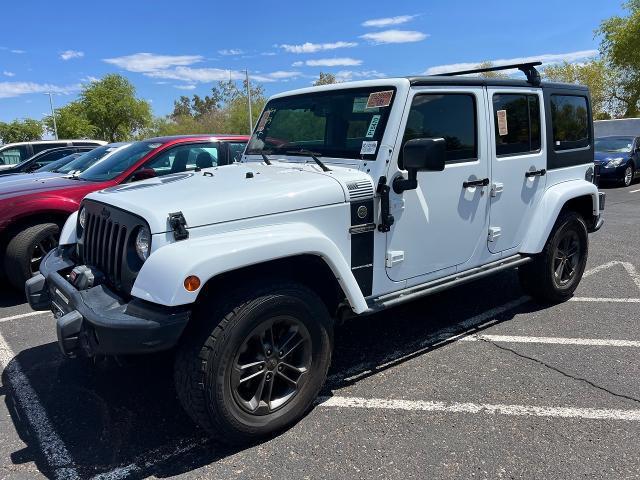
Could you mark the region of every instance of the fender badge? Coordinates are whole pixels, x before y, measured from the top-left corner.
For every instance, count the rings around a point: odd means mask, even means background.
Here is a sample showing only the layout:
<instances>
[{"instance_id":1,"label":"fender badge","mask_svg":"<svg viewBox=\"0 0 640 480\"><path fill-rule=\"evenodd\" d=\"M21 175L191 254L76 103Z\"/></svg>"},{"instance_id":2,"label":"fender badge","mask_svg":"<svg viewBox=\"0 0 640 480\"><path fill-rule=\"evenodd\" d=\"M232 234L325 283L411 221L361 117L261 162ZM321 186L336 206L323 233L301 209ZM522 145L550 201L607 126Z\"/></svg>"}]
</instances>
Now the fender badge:
<instances>
[{"instance_id":1,"label":"fender badge","mask_svg":"<svg viewBox=\"0 0 640 480\"><path fill-rule=\"evenodd\" d=\"M367 207L363 205L361 205L357 210L357 214L358 218L363 219L367 217L368 211Z\"/></svg>"}]
</instances>

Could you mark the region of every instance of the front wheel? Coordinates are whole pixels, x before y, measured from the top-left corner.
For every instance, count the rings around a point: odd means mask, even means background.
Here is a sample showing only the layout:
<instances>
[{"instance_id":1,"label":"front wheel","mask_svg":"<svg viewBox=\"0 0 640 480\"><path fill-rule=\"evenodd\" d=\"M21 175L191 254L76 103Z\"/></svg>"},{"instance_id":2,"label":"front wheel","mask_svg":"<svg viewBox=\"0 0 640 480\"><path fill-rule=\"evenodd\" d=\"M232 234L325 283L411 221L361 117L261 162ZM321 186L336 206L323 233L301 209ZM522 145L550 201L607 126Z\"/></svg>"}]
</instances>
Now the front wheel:
<instances>
[{"instance_id":1,"label":"front wheel","mask_svg":"<svg viewBox=\"0 0 640 480\"><path fill-rule=\"evenodd\" d=\"M632 165L628 165L625 169L623 174L622 183L624 187L628 187L632 184L634 177L634 169Z\"/></svg>"},{"instance_id":2,"label":"front wheel","mask_svg":"<svg viewBox=\"0 0 640 480\"><path fill-rule=\"evenodd\" d=\"M558 303L568 300L574 293L583 275L588 255L588 234L586 225L582 217L573 211L565 211L559 216L542 252L534 257L531 262L523 265L519 268L519 275L522 287L527 293L539 301L547 303Z\"/></svg>"},{"instance_id":3,"label":"front wheel","mask_svg":"<svg viewBox=\"0 0 640 480\"><path fill-rule=\"evenodd\" d=\"M324 382L331 359L332 341L331 322L326 308L317 295L305 287L291 283L283 283L267 289L257 285L244 289L223 305L217 304L223 299L220 295L202 304L194 314L193 324L177 354L175 365L175 379L178 395L187 413L216 440L229 444L243 444L277 433L301 418L312 405Z\"/></svg>"}]
</instances>

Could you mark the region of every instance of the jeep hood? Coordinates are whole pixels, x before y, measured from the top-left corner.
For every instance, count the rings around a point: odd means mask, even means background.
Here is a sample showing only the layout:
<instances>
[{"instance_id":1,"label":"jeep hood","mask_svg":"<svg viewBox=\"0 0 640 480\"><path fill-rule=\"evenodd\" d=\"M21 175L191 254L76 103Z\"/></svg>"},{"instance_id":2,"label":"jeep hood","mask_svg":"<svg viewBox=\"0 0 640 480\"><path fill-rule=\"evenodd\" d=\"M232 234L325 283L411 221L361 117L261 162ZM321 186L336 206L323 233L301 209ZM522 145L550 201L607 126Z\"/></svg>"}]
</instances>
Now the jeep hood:
<instances>
[{"instance_id":1,"label":"jeep hood","mask_svg":"<svg viewBox=\"0 0 640 480\"><path fill-rule=\"evenodd\" d=\"M370 177L354 169L333 167L331 172L323 172L314 165L296 165L274 162L271 166L255 163L236 164L194 172L180 173L115 187L90 194L88 198L131 212L145 219L154 234L169 231L168 218L169 213L182 212L189 228L345 202L348 196L343 185L346 178L351 181L367 179L371 185Z\"/></svg>"}]
</instances>

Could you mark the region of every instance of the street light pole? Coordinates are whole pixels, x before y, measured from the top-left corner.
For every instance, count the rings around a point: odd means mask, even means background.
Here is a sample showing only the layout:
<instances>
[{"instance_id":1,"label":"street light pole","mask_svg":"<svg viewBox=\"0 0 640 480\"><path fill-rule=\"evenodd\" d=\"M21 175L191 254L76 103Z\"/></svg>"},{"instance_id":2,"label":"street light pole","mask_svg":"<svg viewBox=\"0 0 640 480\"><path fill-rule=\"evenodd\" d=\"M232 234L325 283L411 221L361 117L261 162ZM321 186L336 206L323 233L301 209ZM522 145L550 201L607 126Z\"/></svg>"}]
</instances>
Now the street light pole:
<instances>
[{"instance_id":1,"label":"street light pole","mask_svg":"<svg viewBox=\"0 0 640 480\"><path fill-rule=\"evenodd\" d=\"M253 129L252 116L251 94L250 87L250 83L249 79L248 70L245 70L246 78L246 86L248 102L249 124L249 135L251 135Z\"/></svg>"},{"instance_id":2,"label":"street light pole","mask_svg":"<svg viewBox=\"0 0 640 480\"><path fill-rule=\"evenodd\" d=\"M58 140L58 135L56 119L55 112L53 105L52 96L52 92L48 92L45 94L49 96L51 112L53 121L54 129L55 139Z\"/></svg>"}]
</instances>

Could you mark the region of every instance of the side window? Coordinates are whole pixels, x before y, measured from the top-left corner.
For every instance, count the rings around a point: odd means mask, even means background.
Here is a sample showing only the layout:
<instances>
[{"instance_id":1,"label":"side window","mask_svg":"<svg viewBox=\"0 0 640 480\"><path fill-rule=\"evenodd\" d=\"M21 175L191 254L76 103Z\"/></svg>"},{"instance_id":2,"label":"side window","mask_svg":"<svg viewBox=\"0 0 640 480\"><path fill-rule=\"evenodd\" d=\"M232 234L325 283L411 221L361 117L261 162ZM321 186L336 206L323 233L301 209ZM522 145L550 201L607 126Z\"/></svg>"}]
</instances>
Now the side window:
<instances>
[{"instance_id":1,"label":"side window","mask_svg":"<svg viewBox=\"0 0 640 480\"><path fill-rule=\"evenodd\" d=\"M229 146L230 162L232 163L240 161L244 152L247 143L238 143L232 142L228 144Z\"/></svg>"},{"instance_id":2,"label":"side window","mask_svg":"<svg viewBox=\"0 0 640 480\"><path fill-rule=\"evenodd\" d=\"M582 96L574 95L551 95L551 112L553 131L553 137L554 149L557 151L588 147L590 142L589 125L587 98Z\"/></svg>"},{"instance_id":3,"label":"side window","mask_svg":"<svg viewBox=\"0 0 640 480\"><path fill-rule=\"evenodd\" d=\"M42 166L51 162L62 158L72 153L74 149L61 149L63 150L58 150L51 152L45 153L37 159L37 164Z\"/></svg>"},{"instance_id":4,"label":"side window","mask_svg":"<svg viewBox=\"0 0 640 480\"><path fill-rule=\"evenodd\" d=\"M409 140L419 138L444 138L446 142L446 163L457 163L477 160L477 135L476 104L475 97L470 94L446 94L419 94L414 97L404 134L402 145ZM399 160L399 166L403 169L401 149Z\"/></svg>"},{"instance_id":5,"label":"side window","mask_svg":"<svg viewBox=\"0 0 640 480\"><path fill-rule=\"evenodd\" d=\"M28 154L26 146L22 146L18 147L10 148L0 151L0 165L15 165L27 159Z\"/></svg>"},{"instance_id":6,"label":"side window","mask_svg":"<svg viewBox=\"0 0 640 480\"><path fill-rule=\"evenodd\" d=\"M47 150L55 148L63 147L68 146L66 142L57 143L53 142L54 143L38 144L32 144L32 146L34 154Z\"/></svg>"},{"instance_id":7,"label":"side window","mask_svg":"<svg viewBox=\"0 0 640 480\"><path fill-rule=\"evenodd\" d=\"M502 156L533 152L538 151L541 147L540 112L539 97L535 95L519 94L493 94L494 123L496 142L496 156Z\"/></svg>"},{"instance_id":8,"label":"side window","mask_svg":"<svg viewBox=\"0 0 640 480\"><path fill-rule=\"evenodd\" d=\"M143 168L154 170L156 176L160 176L188 171L198 168L207 168L217 166L218 154L218 145L216 141L215 143L206 143L183 145L173 148L163 153L149 161Z\"/></svg>"}]
</instances>

